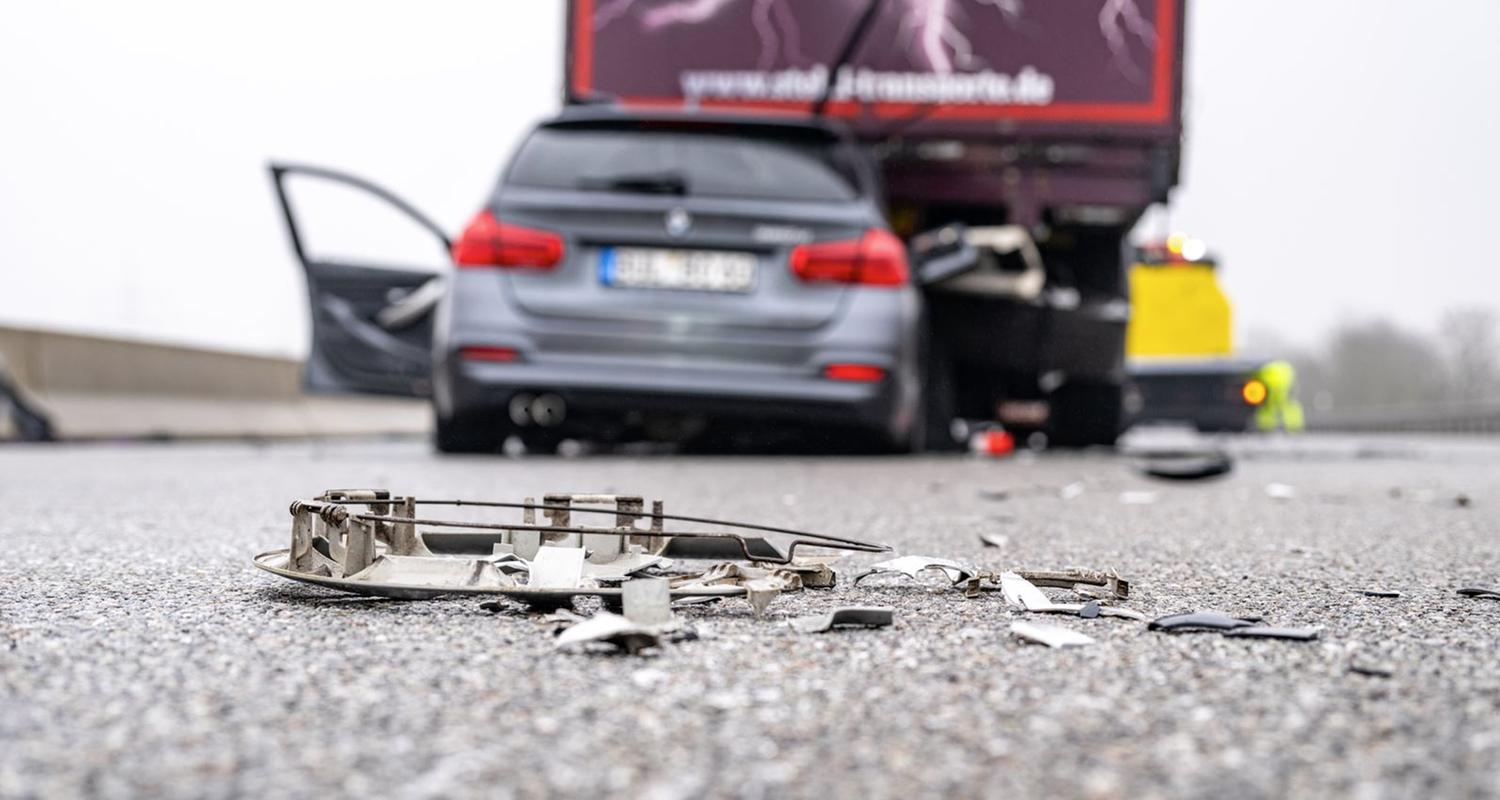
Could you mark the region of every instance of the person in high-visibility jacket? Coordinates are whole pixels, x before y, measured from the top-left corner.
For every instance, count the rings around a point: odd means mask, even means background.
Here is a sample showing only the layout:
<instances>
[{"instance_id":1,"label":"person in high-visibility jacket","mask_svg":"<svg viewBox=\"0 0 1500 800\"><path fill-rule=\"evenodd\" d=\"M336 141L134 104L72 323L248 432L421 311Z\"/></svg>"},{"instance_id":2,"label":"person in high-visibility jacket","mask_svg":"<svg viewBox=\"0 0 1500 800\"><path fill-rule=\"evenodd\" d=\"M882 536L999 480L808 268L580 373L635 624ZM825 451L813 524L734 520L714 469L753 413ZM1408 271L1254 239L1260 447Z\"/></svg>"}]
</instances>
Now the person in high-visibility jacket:
<instances>
[{"instance_id":1,"label":"person in high-visibility jacket","mask_svg":"<svg viewBox=\"0 0 1500 800\"><path fill-rule=\"evenodd\" d=\"M1279 427L1289 432L1301 432L1304 426L1303 408L1294 395L1295 383L1295 369L1288 361L1276 360L1259 367L1252 378L1251 383L1259 382L1261 386L1259 393L1262 397L1256 408L1255 415L1257 427L1262 431L1275 431ZM1246 385L1246 399L1250 401L1252 386Z\"/></svg>"}]
</instances>

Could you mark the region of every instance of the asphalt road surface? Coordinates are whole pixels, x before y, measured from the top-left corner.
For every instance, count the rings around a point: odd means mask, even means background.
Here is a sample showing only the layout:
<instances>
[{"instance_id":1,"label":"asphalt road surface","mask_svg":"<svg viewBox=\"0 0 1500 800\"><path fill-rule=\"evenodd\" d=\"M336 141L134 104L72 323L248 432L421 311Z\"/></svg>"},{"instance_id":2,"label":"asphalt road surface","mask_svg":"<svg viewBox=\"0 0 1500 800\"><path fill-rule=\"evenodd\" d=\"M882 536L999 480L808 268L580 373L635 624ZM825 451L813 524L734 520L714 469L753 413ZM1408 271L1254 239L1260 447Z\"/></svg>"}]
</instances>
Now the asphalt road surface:
<instances>
[{"instance_id":1,"label":"asphalt road surface","mask_svg":"<svg viewBox=\"0 0 1500 800\"><path fill-rule=\"evenodd\" d=\"M1307 438L1294 442L1243 442L1234 474L1202 485L1153 482L1111 453L1058 454L994 461L965 458L437 458L420 442L12 447L0 449L0 797L452 796L821 797L1496 796L1500 787L1500 601L1458 597L1459 586L1500 583L1500 446L1396 439L1374 442ZM1013 639L1008 624L1024 617L993 593L971 601L940 583L885 579L780 597L761 620L740 600L678 612L704 636L644 658L554 651L548 629L522 613L489 614L473 599L403 602L349 598L284 582L250 568L253 554L288 544L288 501L328 488L366 486L430 495L517 498L550 490L639 493L667 500L667 510L764 521L887 542L900 553L944 556L986 567L1111 567L1134 580L1129 606L1151 615L1199 609L1262 615L1273 624L1322 628L1314 643L1161 634L1124 619L1033 618L1095 636L1095 645L1057 651ZM844 604L894 605L896 624L880 630L795 634L784 620ZM1350 663L1389 666L1388 678L1351 672ZM1004 534L1005 548L982 548L979 533ZM1399 589L1399 599L1365 597L1363 589ZM840 564L848 570L878 559L864 555Z\"/></svg>"}]
</instances>

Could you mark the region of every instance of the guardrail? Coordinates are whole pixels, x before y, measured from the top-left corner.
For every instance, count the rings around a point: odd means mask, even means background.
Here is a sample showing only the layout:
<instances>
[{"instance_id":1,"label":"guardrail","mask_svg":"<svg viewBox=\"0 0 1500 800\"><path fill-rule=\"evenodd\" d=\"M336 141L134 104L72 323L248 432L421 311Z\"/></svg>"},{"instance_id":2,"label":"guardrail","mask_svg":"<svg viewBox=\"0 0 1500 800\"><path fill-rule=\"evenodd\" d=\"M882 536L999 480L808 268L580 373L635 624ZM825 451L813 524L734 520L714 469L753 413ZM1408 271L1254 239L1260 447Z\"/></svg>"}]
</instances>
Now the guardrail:
<instances>
[{"instance_id":1,"label":"guardrail","mask_svg":"<svg viewBox=\"0 0 1500 800\"><path fill-rule=\"evenodd\" d=\"M1500 399L1473 402L1412 405L1367 406L1309 412L1307 426L1309 430L1345 432L1495 434L1500 433Z\"/></svg>"},{"instance_id":2,"label":"guardrail","mask_svg":"<svg viewBox=\"0 0 1500 800\"><path fill-rule=\"evenodd\" d=\"M424 401L395 398L304 395L301 388L299 360L88 335L0 326L0 357L8 366L8 386L0 386L0 440L36 438L22 414L13 415L8 396L15 395L60 439L147 438L291 437L423 433L428 429L432 412Z\"/></svg>"}]
</instances>

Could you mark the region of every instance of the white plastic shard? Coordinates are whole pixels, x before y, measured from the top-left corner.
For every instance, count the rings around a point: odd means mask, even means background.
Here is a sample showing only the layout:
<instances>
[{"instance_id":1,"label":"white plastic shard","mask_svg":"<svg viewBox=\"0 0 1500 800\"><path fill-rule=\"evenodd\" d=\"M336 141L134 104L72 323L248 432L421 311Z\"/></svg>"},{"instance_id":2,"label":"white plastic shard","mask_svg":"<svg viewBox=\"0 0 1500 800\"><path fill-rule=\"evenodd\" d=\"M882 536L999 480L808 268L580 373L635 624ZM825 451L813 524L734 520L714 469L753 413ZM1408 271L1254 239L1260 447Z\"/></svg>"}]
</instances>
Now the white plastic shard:
<instances>
[{"instance_id":1,"label":"white plastic shard","mask_svg":"<svg viewBox=\"0 0 1500 800\"><path fill-rule=\"evenodd\" d=\"M639 625L622 616L602 611L587 619L573 624L556 637L554 647L559 649L574 645L601 642L612 644L628 653L634 654L645 648L659 646L661 637L653 627Z\"/></svg>"},{"instance_id":2,"label":"white plastic shard","mask_svg":"<svg viewBox=\"0 0 1500 800\"><path fill-rule=\"evenodd\" d=\"M1011 633L1021 639L1055 648L1086 645L1094 643L1094 639L1084 634L1062 627L1018 621L1010 625Z\"/></svg>"},{"instance_id":3,"label":"white plastic shard","mask_svg":"<svg viewBox=\"0 0 1500 800\"><path fill-rule=\"evenodd\" d=\"M1295 487L1287 484L1279 483L1270 483L1265 486L1264 491L1269 498L1282 501L1294 499L1297 495L1297 491Z\"/></svg>"},{"instance_id":4,"label":"white plastic shard","mask_svg":"<svg viewBox=\"0 0 1500 800\"><path fill-rule=\"evenodd\" d=\"M531 563L530 578L527 584L528 588L563 589L573 589L579 587L582 580L585 551L582 547L565 547L543 546L538 549L535 559Z\"/></svg>"},{"instance_id":5,"label":"white plastic shard","mask_svg":"<svg viewBox=\"0 0 1500 800\"><path fill-rule=\"evenodd\" d=\"M491 556L484 560L494 565L496 569L505 574L511 574L529 572L530 566L526 560L516 555L510 550L508 545L495 545Z\"/></svg>"},{"instance_id":6,"label":"white plastic shard","mask_svg":"<svg viewBox=\"0 0 1500 800\"><path fill-rule=\"evenodd\" d=\"M614 560L604 563L596 563L586 560L583 567L583 574L591 578L609 580L622 580L651 567L671 568L672 560L642 552L631 552L618 556Z\"/></svg>"},{"instance_id":7,"label":"white plastic shard","mask_svg":"<svg viewBox=\"0 0 1500 800\"><path fill-rule=\"evenodd\" d=\"M625 618L638 625L649 626L662 626L671 625L674 620L671 605L669 582L665 579L635 578L622 583L622 601Z\"/></svg>"},{"instance_id":8,"label":"white plastic shard","mask_svg":"<svg viewBox=\"0 0 1500 800\"><path fill-rule=\"evenodd\" d=\"M1000 579L1002 594L1007 604L1013 607L1032 612L1045 613L1077 613L1084 607L1083 603L1067 604L1054 603L1039 589L1029 581L1014 572L1001 573Z\"/></svg>"},{"instance_id":9,"label":"white plastic shard","mask_svg":"<svg viewBox=\"0 0 1500 800\"><path fill-rule=\"evenodd\" d=\"M871 575L881 573L901 573L916 578L925 570L934 569L942 571L951 583L957 584L970 578L975 574L974 570L951 560L924 556L908 555L877 563L854 577L852 583L856 585L865 578Z\"/></svg>"},{"instance_id":10,"label":"white plastic shard","mask_svg":"<svg viewBox=\"0 0 1500 800\"><path fill-rule=\"evenodd\" d=\"M1057 603L1052 601L1039 588L1013 571L1000 574L1001 591L1006 602L1011 607L1035 613L1074 614L1082 616L1093 615L1144 621L1148 619L1143 613L1134 610L1092 601L1088 603Z\"/></svg>"}]
</instances>

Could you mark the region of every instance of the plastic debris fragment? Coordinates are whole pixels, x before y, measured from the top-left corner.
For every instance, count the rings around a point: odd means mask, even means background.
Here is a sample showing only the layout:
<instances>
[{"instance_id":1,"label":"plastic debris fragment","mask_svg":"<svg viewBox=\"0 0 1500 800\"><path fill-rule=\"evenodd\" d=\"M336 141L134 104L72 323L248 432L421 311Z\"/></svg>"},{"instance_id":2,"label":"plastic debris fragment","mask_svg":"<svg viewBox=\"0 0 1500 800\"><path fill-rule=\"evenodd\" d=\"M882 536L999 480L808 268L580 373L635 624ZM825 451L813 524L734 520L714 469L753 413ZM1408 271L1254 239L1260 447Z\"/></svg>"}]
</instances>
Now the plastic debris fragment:
<instances>
[{"instance_id":1,"label":"plastic debris fragment","mask_svg":"<svg viewBox=\"0 0 1500 800\"><path fill-rule=\"evenodd\" d=\"M1023 640L1055 648L1081 646L1094 643L1094 639L1084 634L1058 626L1044 625L1021 621L1017 621L1010 624L1011 633Z\"/></svg>"},{"instance_id":2,"label":"plastic debris fragment","mask_svg":"<svg viewBox=\"0 0 1500 800\"><path fill-rule=\"evenodd\" d=\"M582 581L583 567L586 553L583 547L566 547L544 546L539 548L531 564L530 579L527 586L534 589L576 589Z\"/></svg>"},{"instance_id":3,"label":"plastic debris fragment","mask_svg":"<svg viewBox=\"0 0 1500 800\"><path fill-rule=\"evenodd\" d=\"M804 587L800 573L778 567L757 567L725 562L714 565L699 575L678 576L672 579L672 587L680 589L720 586L733 586L742 588L756 616L762 615L771 602L784 591L796 591Z\"/></svg>"},{"instance_id":4,"label":"plastic debris fragment","mask_svg":"<svg viewBox=\"0 0 1500 800\"><path fill-rule=\"evenodd\" d=\"M893 621L893 609L889 607L843 607L826 614L805 616L788 620L789 625L795 630L801 633L821 633L836 628L865 628L890 626Z\"/></svg>"},{"instance_id":5,"label":"plastic debris fragment","mask_svg":"<svg viewBox=\"0 0 1500 800\"><path fill-rule=\"evenodd\" d=\"M1009 542L1009 538L1005 534L987 533L980 533L979 538L983 546L987 547L1002 548L1008 546Z\"/></svg>"},{"instance_id":6,"label":"plastic debris fragment","mask_svg":"<svg viewBox=\"0 0 1500 800\"><path fill-rule=\"evenodd\" d=\"M1264 491L1269 498L1277 500L1290 500L1295 498L1297 493L1295 487L1287 484L1277 483L1270 483L1265 486Z\"/></svg>"},{"instance_id":7,"label":"plastic debris fragment","mask_svg":"<svg viewBox=\"0 0 1500 800\"><path fill-rule=\"evenodd\" d=\"M1310 641L1318 638L1320 631L1316 628L1297 628L1253 625L1224 630L1223 634L1230 637L1265 638L1304 641Z\"/></svg>"},{"instance_id":8,"label":"plastic debris fragment","mask_svg":"<svg viewBox=\"0 0 1500 800\"><path fill-rule=\"evenodd\" d=\"M786 564L752 562L752 566L763 569L794 573L801 579L801 588L812 589L834 588L837 584L837 575L826 560L818 558L800 558Z\"/></svg>"},{"instance_id":9,"label":"plastic debris fragment","mask_svg":"<svg viewBox=\"0 0 1500 800\"><path fill-rule=\"evenodd\" d=\"M1252 626L1253 622L1215 612L1193 612L1163 616L1149 622L1148 629L1172 632L1221 631Z\"/></svg>"},{"instance_id":10,"label":"plastic debris fragment","mask_svg":"<svg viewBox=\"0 0 1500 800\"><path fill-rule=\"evenodd\" d=\"M1384 598L1399 598L1403 596L1401 591L1380 589L1363 589L1360 594L1371 597Z\"/></svg>"},{"instance_id":11,"label":"plastic debris fragment","mask_svg":"<svg viewBox=\"0 0 1500 800\"><path fill-rule=\"evenodd\" d=\"M680 607L696 605L704 605L719 602L724 598L715 596L693 596L673 600L671 605L674 607Z\"/></svg>"},{"instance_id":12,"label":"plastic debris fragment","mask_svg":"<svg viewBox=\"0 0 1500 800\"><path fill-rule=\"evenodd\" d=\"M921 572L931 569L941 570L952 584L958 584L974 576L976 571L951 560L922 556L908 555L875 564L852 578L852 584L857 585L869 575L884 573L900 573L917 579Z\"/></svg>"},{"instance_id":13,"label":"plastic debris fragment","mask_svg":"<svg viewBox=\"0 0 1500 800\"><path fill-rule=\"evenodd\" d=\"M674 620L671 608L670 589L668 581L664 579L637 578L625 582L622 586L622 603L625 617L632 622L639 625L659 626L672 624Z\"/></svg>"},{"instance_id":14,"label":"plastic debris fragment","mask_svg":"<svg viewBox=\"0 0 1500 800\"><path fill-rule=\"evenodd\" d=\"M661 634L651 627L637 624L622 616L604 610L589 618L572 625L558 635L554 646L559 649L574 645L597 643L609 644L628 654L635 655L648 648L661 646Z\"/></svg>"},{"instance_id":15,"label":"plastic debris fragment","mask_svg":"<svg viewBox=\"0 0 1500 800\"><path fill-rule=\"evenodd\" d=\"M1108 616L1143 621L1147 619L1146 615L1133 610L1105 604L1096 600L1085 603L1055 603L1026 578L1016 572L1004 572L999 577L1000 587L1006 602L1012 607L1035 613L1052 613L1082 615L1091 605L1093 616Z\"/></svg>"},{"instance_id":16,"label":"plastic debris fragment","mask_svg":"<svg viewBox=\"0 0 1500 800\"><path fill-rule=\"evenodd\" d=\"M1351 659L1348 665L1349 672L1375 677L1392 677L1395 672L1395 667L1392 663L1361 659L1357 657Z\"/></svg>"},{"instance_id":17,"label":"plastic debris fragment","mask_svg":"<svg viewBox=\"0 0 1500 800\"><path fill-rule=\"evenodd\" d=\"M1195 452L1191 451L1164 451L1143 454L1144 458L1137 464L1137 469L1144 474L1161 480L1184 481L1204 480L1225 475L1233 470L1234 462L1228 454L1222 451Z\"/></svg>"},{"instance_id":18,"label":"plastic debris fragment","mask_svg":"<svg viewBox=\"0 0 1500 800\"><path fill-rule=\"evenodd\" d=\"M1049 612L1059 610L1063 604L1053 603L1041 590L1024 578L1013 572L1005 572L1000 577L1001 590L1007 605L1027 611L1040 612ZM1081 604L1067 604L1073 606L1069 611L1076 612L1082 608Z\"/></svg>"},{"instance_id":19,"label":"plastic debris fragment","mask_svg":"<svg viewBox=\"0 0 1500 800\"><path fill-rule=\"evenodd\" d=\"M1472 586L1458 589L1457 593L1462 596L1492 599L1500 599L1500 588L1489 587L1485 586Z\"/></svg>"},{"instance_id":20,"label":"plastic debris fragment","mask_svg":"<svg viewBox=\"0 0 1500 800\"><path fill-rule=\"evenodd\" d=\"M1059 570L1046 570L1028 569L1016 570L1015 574L1038 586L1070 589L1079 595L1101 599L1126 600L1129 595L1129 581L1110 571L1074 568Z\"/></svg>"}]
</instances>

